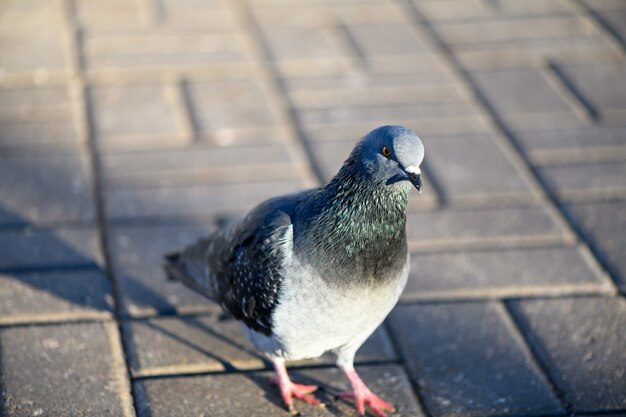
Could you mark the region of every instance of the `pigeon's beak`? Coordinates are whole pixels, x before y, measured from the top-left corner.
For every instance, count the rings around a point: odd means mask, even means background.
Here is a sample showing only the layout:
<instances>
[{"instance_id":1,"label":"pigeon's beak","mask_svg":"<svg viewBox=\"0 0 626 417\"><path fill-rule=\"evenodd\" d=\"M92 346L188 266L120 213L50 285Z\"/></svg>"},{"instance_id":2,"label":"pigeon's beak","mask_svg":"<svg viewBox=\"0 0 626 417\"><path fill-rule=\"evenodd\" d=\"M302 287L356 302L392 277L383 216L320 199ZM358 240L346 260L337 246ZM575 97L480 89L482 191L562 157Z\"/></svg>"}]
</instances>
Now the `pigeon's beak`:
<instances>
[{"instance_id":1,"label":"pigeon's beak","mask_svg":"<svg viewBox=\"0 0 626 417\"><path fill-rule=\"evenodd\" d=\"M421 177L421 171L419 167L409 166L404 169L408 179L416 188L421 195L423 188Z\"/></svg>"}]
</instances>

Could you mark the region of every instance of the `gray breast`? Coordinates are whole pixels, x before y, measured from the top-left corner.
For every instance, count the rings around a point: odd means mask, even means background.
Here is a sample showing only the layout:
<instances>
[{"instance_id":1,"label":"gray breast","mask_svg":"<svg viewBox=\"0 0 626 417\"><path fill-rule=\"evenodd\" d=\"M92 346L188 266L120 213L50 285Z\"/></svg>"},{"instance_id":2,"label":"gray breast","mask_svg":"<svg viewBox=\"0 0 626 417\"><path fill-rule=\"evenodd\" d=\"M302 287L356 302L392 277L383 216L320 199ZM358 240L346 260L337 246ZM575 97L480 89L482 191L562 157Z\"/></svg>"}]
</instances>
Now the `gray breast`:
<instances>
[{"instance_id":1,"label":"gray breast","mask_svg":"<svg viewBox=\"0 0 626 417\"><path fill-rule=\"evenodd\" d=\"M289 260L289 269L294 272L292 279L285 280L281 293L281 301L273 315L273 333L271 337L252 332L248 332L253 344L270 358L281 357L292 360L318 357L327 351L335 350L355 342L362 342L378 327L394 306L406 284L409 266L407 254L406 263L395 279L382 281L379 286L364 286L338 287L320 277L294 258Z\"/></svg>"}]
</instances>

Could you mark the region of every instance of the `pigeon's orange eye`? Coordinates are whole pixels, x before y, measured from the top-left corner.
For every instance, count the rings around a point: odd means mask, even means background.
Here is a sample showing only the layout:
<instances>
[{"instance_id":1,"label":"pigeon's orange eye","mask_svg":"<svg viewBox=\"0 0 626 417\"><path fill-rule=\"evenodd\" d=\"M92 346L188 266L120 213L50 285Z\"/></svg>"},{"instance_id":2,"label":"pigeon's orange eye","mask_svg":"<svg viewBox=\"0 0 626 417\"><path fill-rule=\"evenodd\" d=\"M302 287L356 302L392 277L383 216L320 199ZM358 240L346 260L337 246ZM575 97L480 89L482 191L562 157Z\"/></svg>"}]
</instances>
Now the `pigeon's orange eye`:
<instances>
[{"instance_id":1,"label":"pigeon's orange eye","mask_svg":"<svg viewBox=\"0 0 626 417\"><path fill-rule=\"evenodd\" d=\"M391 149L389 147L385 146L383 146L381 152L387 158L391 156Z\"/></svg>"}]
</instances>

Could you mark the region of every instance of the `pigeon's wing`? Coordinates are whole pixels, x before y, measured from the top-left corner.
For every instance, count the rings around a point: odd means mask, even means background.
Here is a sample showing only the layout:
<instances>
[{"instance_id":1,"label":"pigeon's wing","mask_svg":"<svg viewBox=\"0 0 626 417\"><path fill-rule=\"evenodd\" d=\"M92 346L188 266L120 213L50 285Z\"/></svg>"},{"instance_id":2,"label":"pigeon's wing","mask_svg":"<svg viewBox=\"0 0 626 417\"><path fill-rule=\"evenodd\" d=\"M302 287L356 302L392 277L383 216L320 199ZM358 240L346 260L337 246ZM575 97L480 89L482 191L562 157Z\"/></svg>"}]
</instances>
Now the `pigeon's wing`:
<instances>
[{"instance_id":1,"label":"pigeon's wing","mask_svg":"<svg viewBox=\"0 0 626 417\"><path fill-rule=\"evenodd\" d=\"M249 328L271 335L271 315L277 303L278 292L285 275L285 259L290 255L293 245L293 230L291 205L284 201L271 200L257 207L241 222L220 230L209 237L186 248L181 252L167 256L165 267L170 277L179 280L209 297L218 301L236 318L243 321Z\"/></svg>"}]
</instances>

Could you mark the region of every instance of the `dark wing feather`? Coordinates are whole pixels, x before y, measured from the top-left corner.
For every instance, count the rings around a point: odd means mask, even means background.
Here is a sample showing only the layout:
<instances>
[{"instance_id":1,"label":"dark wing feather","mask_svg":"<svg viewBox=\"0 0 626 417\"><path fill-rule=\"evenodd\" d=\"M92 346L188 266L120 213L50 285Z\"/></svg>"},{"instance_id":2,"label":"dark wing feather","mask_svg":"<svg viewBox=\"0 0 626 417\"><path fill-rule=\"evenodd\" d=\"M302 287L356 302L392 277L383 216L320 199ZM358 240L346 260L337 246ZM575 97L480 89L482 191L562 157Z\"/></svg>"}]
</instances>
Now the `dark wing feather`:
<instances>
[{"instance_id":1,"label":"dark wing feather","mask_svg":"<svg viewBox=\"0 0 626 417\"><path fill-rule=\"evenodd\" d=\"M271 334L271 315L278 301L278 295L284 272L284 260L286 251L291 250L292 226L290 217L285 212L277 211L264 217L263 221L253 229L247 228L244 222L230 251L230 255L226 261L218 258L216 263L209 260L210 270L214 273L220 300L226 309L236 318L241 320L253 329L267 334Z\"/></svg>"},{"instance_id":2,"label":"dark wing feather","mask_svg":"<svg viewBox=\"0 0 626 417\"><path fill-rule=\"evenodd\" d=\"M279 291L284 275L284 257L292 247L293 228L291 216L294 200L268 200L255 209L241 222L219 230L212 235L186 248L181 252L166 256L165 268L169 277L178 280L214 300L218 300L227 311L253 329L268 335L271 334L271 315L278 302Z\"/></svg>"}]
</instances>

